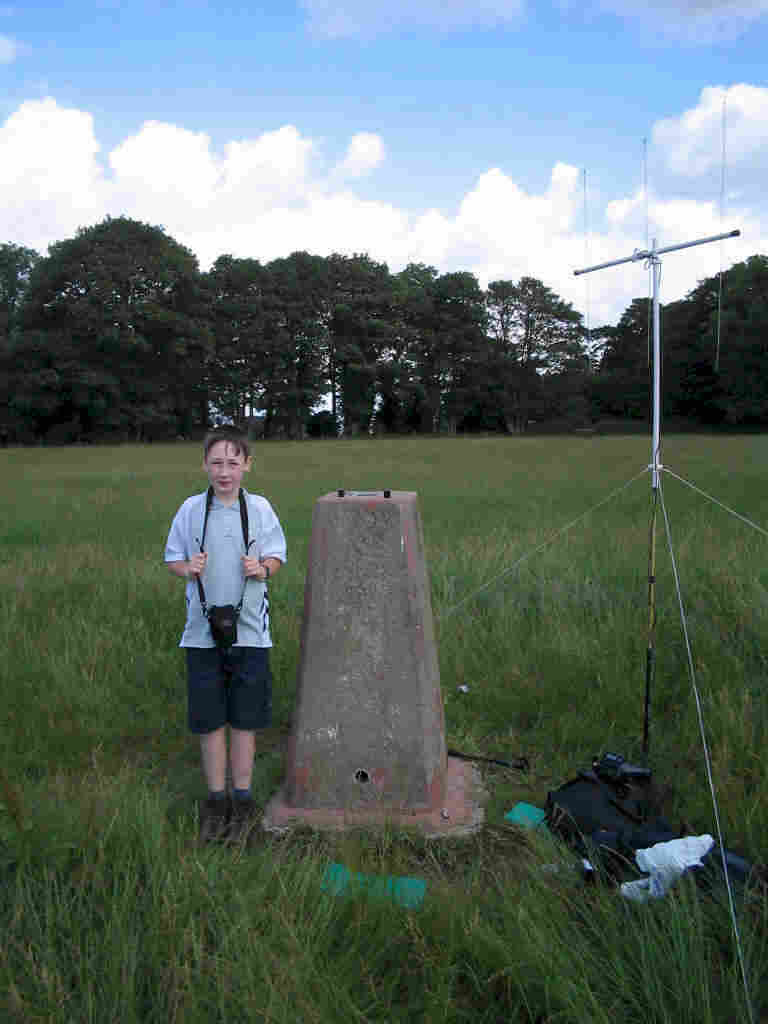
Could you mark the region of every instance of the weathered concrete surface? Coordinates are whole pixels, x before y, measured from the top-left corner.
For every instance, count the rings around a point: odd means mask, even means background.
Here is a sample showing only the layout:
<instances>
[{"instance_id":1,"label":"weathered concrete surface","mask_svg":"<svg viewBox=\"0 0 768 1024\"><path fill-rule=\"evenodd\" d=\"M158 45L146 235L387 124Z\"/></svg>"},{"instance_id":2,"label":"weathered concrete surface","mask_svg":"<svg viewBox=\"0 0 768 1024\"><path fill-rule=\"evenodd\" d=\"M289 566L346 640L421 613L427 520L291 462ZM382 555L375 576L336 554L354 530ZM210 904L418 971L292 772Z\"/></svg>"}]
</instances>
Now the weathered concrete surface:
<instances>
[{"instance_id":1,"label":"weathered concrete surface","mask_svg":"<svg viewBox=\"0 0 768 1024\"><path fill-rule=\"evenodd\" d=\"M285 784L267 808L265 827L280 827L291 819L326 827L341 827L348 822L406 821L434 831L432 825L442 823L442 832L477 819L476 779L470 769L452 763L449 781L441 692L421 523L416 492L393 492L386 499L382 492L327 494L316 502L309 550L296 710L288 748ZM460 791L472 805L461 810L455 796Z\"/></svg>"},{"instance_id":2,"label":"weathered concrete surface","mask_svg":"<svg viewBox=\"0 0 768 1024\"><path fill-rule=\"evenodd\" d=\"M286 802L284 785L266 806L262 827L270 831L283 831L299 825L325 830L343 830L351 828L390 826L415 828L430 838L473 833L482 825L484 814L482 804L487 797L478 771L475 766L453 757L447 757L442 806L424 810L413 810L372 805L354 808L311 808L291 806Z\"/></svg>"}]
</instances>

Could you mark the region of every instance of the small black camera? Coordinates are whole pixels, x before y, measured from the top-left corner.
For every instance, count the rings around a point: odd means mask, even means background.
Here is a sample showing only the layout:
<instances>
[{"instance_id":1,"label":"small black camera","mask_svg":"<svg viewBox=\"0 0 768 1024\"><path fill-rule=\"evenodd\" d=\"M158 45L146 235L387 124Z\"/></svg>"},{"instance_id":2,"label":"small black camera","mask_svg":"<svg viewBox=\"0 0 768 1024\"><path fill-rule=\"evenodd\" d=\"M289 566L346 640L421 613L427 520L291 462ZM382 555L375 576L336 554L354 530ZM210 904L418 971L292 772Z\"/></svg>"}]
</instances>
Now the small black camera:
<instances>
[{"instance_id":1,"label":"small black camera","mask_svg":"<svg viewBox=\"0 0 768 1024\"><path fill-rule=\"evenodd\" d=\"M641 782L651 780L651 769L626 762L622 755L606 751L600 758L595 758L592 763L593 770L598 777L611 782L628 782L632 781Z\"/></svg>"},{"instance_id":2,"label":"small black camera","mask_svg":"<svg viewBox=\"0 0 768 1024\"><path fill-rule=\"evenodd\" d=\"M218 648L226 649L234 645L237 641L237 631L238 609L231 605L224 606L214 606L210 608L208 616L213 639Z\"/></svg>"}]
</instances>

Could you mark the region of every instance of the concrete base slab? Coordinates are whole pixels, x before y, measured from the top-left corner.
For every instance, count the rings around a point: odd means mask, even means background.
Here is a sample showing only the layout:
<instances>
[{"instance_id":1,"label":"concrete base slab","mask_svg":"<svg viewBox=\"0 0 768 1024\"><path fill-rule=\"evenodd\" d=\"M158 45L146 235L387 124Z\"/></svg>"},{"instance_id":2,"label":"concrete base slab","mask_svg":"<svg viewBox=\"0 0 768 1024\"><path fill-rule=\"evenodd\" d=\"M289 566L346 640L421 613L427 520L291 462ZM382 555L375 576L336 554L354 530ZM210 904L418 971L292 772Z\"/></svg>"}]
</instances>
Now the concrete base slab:
<instances>
[{"instance_id":1,"label":"concrete base slab","mask_svg":"<svg viewBox=\"0 0 768 1024\"><path fill-rule=\"evenodd\" d=\"M474 765L452 757L447 757L444 798L438 807L428 810L414 811L406 808L366 806L343 809L289 807L285 798L285 785L281 787L266 807L262 823L266 831L283 832L302 825L319 830L343 831L351 828L392 826L415 828L429 837L445 837L472 833L481 827L484 815L482 804L486 796L478 769Z\"/></svg>"}]
</instances>

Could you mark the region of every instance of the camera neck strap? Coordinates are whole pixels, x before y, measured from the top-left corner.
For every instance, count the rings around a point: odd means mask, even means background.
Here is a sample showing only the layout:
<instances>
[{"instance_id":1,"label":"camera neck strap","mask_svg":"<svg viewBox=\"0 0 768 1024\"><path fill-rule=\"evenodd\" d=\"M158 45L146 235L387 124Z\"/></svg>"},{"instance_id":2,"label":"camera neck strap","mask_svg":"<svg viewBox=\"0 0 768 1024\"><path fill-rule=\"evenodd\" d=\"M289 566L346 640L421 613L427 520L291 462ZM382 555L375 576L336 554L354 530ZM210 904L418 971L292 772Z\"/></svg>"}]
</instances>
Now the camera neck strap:
<instances>
[{"instance_id":1,"label":"camera neck strap","mask_svg":"<svg viewBox=\"0 0 768 1024\"><path fill-rule=\"evenodd\" d=\"M249 526L247 505L243 489L241 487L238 494L242 531L246 555L250 546L249 535ZM206 493L205 509L202 535L200 543L200 552L203 553L208 519L214 496L214 491L211 485ZM209 618L209 611L206 603L205 594L200 573L196 578L202 611L205 617ZM238 615L242 607L247 583L247 576L244 581L243 589L240 600L235 611Z\"/></svg>"}]
</instances>

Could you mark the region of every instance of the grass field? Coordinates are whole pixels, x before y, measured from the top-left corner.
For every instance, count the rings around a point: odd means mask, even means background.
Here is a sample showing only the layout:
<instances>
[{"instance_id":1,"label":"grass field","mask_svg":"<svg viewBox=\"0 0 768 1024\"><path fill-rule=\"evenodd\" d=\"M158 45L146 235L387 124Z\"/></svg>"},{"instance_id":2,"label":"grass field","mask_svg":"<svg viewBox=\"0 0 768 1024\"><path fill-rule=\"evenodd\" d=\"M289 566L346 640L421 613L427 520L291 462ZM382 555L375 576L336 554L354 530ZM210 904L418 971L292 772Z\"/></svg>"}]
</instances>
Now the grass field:
<instances>
[{"instance_id":1,"label":"grass field","mask_svg":"<svg viewBox=\"0 0 768 1024\"><path fill-rule=\"evenodd\" d=\"M270 497L288 536L289 561L272 587L276 723L258 741L253 793L263 805L282 779L281 744L293 710L308 532L315 498L338 487L418 490L431 580L449 746L482 754L528 756L530 773L486 768L486 826L476 837L429 842L402 831L262 838L254 850L197 846L194 802L205 793L196 742L186 731L184 663L177 646L184 615L183 587L161 565L170 518L186 495L205 489L200 450L192 445L0 450L3 519L0 528L0 879L0 1020L24 1022L459 1022L704 1022L748 1020L724 893L704 893L685 880L663 902L629 906L611 887L584 888L570 868L571 855L551 842L504 824L503 813L521 800L542 806L546 793L607 748L636 760L641 751L647 613L648 473L479 594L475 592L644 469L650 448L646 438L567 437L265 443L256 446L248 488ZM768 539L667 475L664 493L677 555L726 845L762 865L768 861L766 655L768 628ZM667 819L686 833L714 832L713 815L663 524L658 531L658 656L650 754ZM768 437L679 437L665 441L664 464L762 526L768 526ZM357 894L332 897L320 884L331 860L368 873L414 876L427 880L425 905L413 912ZM766 981L768 904L760 887L736 898L756 1020L768 1005Z\"/></svg>"}]
</instances>

